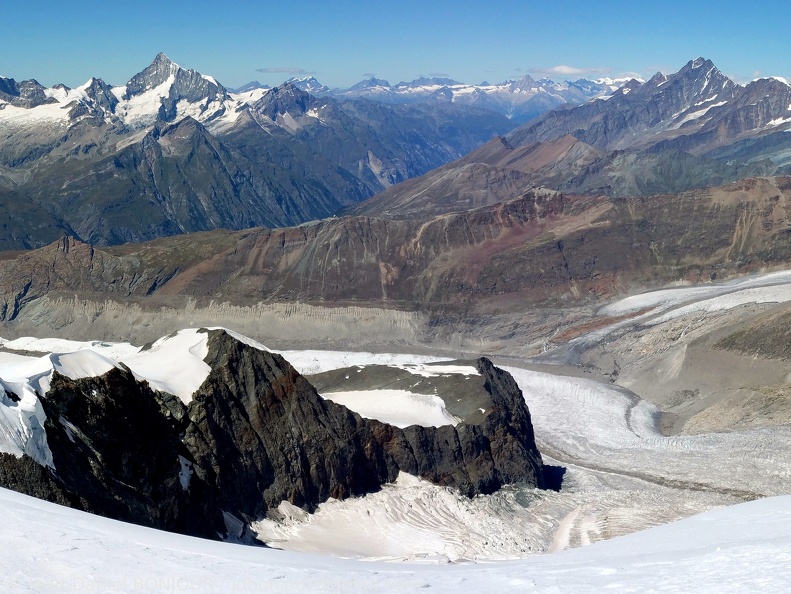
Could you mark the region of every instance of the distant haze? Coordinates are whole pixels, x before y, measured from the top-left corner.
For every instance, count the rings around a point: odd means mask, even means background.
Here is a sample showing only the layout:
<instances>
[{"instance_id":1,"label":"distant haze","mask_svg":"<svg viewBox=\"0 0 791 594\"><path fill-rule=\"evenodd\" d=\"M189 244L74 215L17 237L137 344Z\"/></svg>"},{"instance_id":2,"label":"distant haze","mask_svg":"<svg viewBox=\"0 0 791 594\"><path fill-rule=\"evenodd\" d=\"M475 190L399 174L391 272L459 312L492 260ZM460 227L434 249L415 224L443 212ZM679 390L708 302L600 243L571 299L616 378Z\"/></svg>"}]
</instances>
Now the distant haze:
<instances>
[{"instance_id":1,"label":"distant haze","mask_svg":"<svg viewBox=\"0 0 791 594\"><path fill-rule=\"evenodd\" d=\"M708 56L729 76L740 83L765 75L791 76L785 44L786 28L783 19L769 16L783 13L780 2L762 2L760 11L750 4L731 4L726 9L714 2L681 3L677 0L640 6L620 0L600 4L571 0L555 6L544 3L494 0L485 4L464 0L423 3L405 0L383 10L360 0L337 3L303 2L298 9L285 3L260 4L244 0L220 5L214 2L177 0L165 3L148 0L117 4L85 0L78 10L62 2L36 0L4 6L4 47L0 65L0 75L20 79L35 78L47 86L61 82L76 87L95 75L115 85L124 83L161 50L180 64L211 74L227 87L238 87L254 79L273 86L292 76L309 73L329 87L347 87L372 74L394 83L440 72L465 83L498 82L528 73L558 80L633 74L648 79L655 71L675 72L692 56Z\"/></svg>"}]
</instances>

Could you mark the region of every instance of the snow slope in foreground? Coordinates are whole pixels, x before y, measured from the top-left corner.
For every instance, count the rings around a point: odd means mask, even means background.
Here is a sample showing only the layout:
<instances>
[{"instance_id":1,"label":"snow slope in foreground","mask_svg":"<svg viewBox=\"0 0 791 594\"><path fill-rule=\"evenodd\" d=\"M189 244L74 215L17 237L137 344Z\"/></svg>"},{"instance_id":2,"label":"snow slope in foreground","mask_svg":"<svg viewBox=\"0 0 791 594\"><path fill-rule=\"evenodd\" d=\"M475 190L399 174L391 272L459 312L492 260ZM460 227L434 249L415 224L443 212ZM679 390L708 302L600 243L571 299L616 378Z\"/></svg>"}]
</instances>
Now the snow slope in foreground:
<instances>
[{"instance_id":1,"label":"snow slope in foreground","mask_svg":"<svg viewBox=\"0 0 791 594\"><path fill-rule=\"evenodd\" d=\"M434 566L351 561L316 555L292 553L202 540L117 522L0 489L0 523L3 527L2 541L8 554L0 556L4 592L65 593L79 591L124 592L404 592L425 591L548 592L653 591L684 592L786 592L791 578L791 496L760 500L707 513L653 529L566 552L511 562Z\"/></svg>"}]
</instances>

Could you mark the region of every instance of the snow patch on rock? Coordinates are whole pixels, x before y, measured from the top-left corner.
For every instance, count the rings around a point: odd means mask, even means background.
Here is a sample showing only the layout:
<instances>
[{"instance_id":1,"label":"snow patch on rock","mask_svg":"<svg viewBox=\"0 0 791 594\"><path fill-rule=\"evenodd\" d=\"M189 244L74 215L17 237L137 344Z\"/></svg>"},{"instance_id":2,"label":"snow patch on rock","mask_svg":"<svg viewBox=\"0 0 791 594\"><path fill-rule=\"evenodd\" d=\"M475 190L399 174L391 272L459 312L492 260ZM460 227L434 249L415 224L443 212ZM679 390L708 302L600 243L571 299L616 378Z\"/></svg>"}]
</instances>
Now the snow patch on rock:
<instances>
[{"instance_id":1,"label":"snow patch on rock","mask_svg":"<svg viewBox=\"0 0 791 594\"><path fill-rule=\"evenodd\" d=\"M419 425L425 427L437 427L447 425L456 426L460 421L446 410L444 401L439 397L434 395L418 394L403 390L381 389L379 390L334 392L320 394L323 398L344 406L366 418L373 419L402 428L412 425Z\"/></svg>"}]
</instances>

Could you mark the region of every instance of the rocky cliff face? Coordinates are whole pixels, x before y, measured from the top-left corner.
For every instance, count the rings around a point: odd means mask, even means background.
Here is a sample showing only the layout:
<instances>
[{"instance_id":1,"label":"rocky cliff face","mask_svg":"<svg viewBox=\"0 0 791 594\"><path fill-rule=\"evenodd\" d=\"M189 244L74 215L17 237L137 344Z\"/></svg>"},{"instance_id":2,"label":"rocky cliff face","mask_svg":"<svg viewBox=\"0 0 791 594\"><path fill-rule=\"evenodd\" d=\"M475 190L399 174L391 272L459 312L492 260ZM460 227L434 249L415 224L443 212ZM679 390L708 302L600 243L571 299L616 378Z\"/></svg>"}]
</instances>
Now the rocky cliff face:
<instances>
[{"instance_id":1,"label":"rocky cliff face","mask_svg":"<svg viewBox=\"0 0 791 594\"><path fill-rule=\"evenodd\" d=\"M212 494L197 477L188 484L180 460L190 457L188 451L180 441L180 428L167 407L172 398L155 394L146 383L137 382L130 371L115 369L100 377L74 380L55 374L49 392L41 400L47 415L46 429L48 444L53 453L54 478L79 508L113 518L163 529L210 537L222 532L221 512L214 507Z\"/></svg>"},{"instance_id":2,"label":"rocky cliff face","mask_svg":"<svg viewBox=\"0 0 791 594\"><path fill-rule=\"evenodd\" d=\"M479 365L497 407L481 425L430 428L411 426L403 429L361 417L344 407L322 399L309 383L279 356L249 348L220 331L212 331L207 361L213 370L186 411L190 421L183 440L195 459L195 473L219 492L222 508L235 510L247 519L253 519L284 500L311 510L330 497L343 499L375 490L404 471L442 485L454 487L468 495L492 492L507 483L523 482L543 487L543 474L540 456L535 445L529 415L524 399L512 378L483 359Z\"/></svg>"},{"instance_id":3,"label":"rocky cliff face","mask_svg":"<svg viewBox=\"0 0 791 594\"><path fill-rule=\"evenodd\" d=\"M92 101L94 105L105 113L114 113L115 109L119 102L118 98L112 93L112 87L102 80L92 77L89 84L85 90L86 94Z\"/></svg>"},{"instance_id":4,"label":"rocky cliff face","mask_svg":"<svg viewBox=\"0 0 791 594\"><path fill-rule=\"evenodd\" d=\"M659 72L648 81L633 88L622 88L606 101L592 101L576 108L545 115L523 126L509 134L509 141L516 146L545 141L571 134L588 145L601 149L622 149L643 144L652 144L661 139L656 134L678 130L685 124L693 127L699 124L698 118L705 116L710 110L728 103L745 91L722 74L710 60L698 58L689 62L679 72L667 76Z\"/></svg>"},{"instance_id":5,"label":"rocky cliff face","mask_svg":"<svg viewBox=\"0 0 791 594\"><path fill-rule=\"evenodd\" d=\"M215 101L224 101L228 97L225 89L210 77L206 77L194 70L182 68L170 60L165 54L160 52L155 58L151 65L130 79L126 86L125 99L129 99L161 86L167 85L166 94L161 101L158 117L161 121L173 121L177 115L177 102L182 101L202 104L202 111Z\"/></svg>"},{"instance_id":6,"label":"rocky cliff face","mask_svg":"<svg viewBox=\"0 0 791 594\"><path fill-rule=\"evenodd\" d=\"M372 492L404 471L470 495L493 492L508 482L543 487L542 459L535 445L529 412L519 388L510 376L482 358L477 365L494 406L480 423L435 428L412 426L402 429L364 418L342 406L322 399L313 387L280 356L250 347L220 330L209 331L207 361L212 371L188 404L168 394L156 393L121 366L100 377L73 380L55 373L48 393L40 398L47 417L45 428L54 468L42 467L28 457L0 456L0 483L4 486L70 506L135 523L207 537L224 534L223 511L250 522L286 500L311 511L330 497L341 498Z\"/></svg>"}]
</instances>

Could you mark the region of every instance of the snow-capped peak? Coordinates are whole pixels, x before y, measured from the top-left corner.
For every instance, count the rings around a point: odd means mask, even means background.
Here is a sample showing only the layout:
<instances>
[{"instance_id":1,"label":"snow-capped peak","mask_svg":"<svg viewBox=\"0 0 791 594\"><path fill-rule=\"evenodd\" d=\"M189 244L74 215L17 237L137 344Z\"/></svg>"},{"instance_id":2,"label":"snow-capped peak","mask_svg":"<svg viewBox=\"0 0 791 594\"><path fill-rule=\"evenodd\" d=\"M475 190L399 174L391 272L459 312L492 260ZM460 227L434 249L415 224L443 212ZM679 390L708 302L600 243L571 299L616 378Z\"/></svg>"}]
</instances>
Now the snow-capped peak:
<instances>
[{"instance_id":1,"label":"snow-capped peak","mask_svg":"<svg viewBox=\"0 0 791 594\"><path fill-rule=\"evenodd\" d=\"M126 86L126 90L124 98L128 100L133 97L162 86L165 82L174 81L177 73L181 68L169 59L165 54L160 52L148 67L130 79Z\"/></svg>"},{"instance_id":2,"label":"snow-capped peak","mask_svg":"<svg viewBox=\"0 0 791 594\"><path fill-rule=\"evenodd\" d=\"M772 80L777 81L786 85L791 86L787 79L781 76L766 76L764 77L760 77L753 80L750 82L756 82L762 80Z\"/></svg>"},{"instance_id":3,"label":"snow-capped peak","mask_svg":"<svg viewBox=\"0 0 791 594\"><path fill-rule=\"evenodd\" d=\"M323 94L329 92L329 88L321 84L315 77L310 76L299 78L294 77L286 81L284 84L289 84L300 89L301 90L313 95L318 94Z\"/></svg>"},{"instance_id":4,"label":"snow-capped peak","mask_svg":"<svg viewBox=\"0 0 791 594\"><path fill-rule=\"evenodd\" d=\"M621 77L617 78L603 77L598 79L594 79L592 82L600 85L604 85L618 88L628 82L634 80L641 84L645 82L644 79L637 77Z\"/></svg>"},{"instance_id":5,"label":"snow-capped peak","mask_svg":"<svg viewBox=\"0 0 791 594\"><path fill-rule=\"evenodd\" d=\"M694 69L699 68L705 65L707 61L707 60L700 56L692 60L689 64L690 68Z\"/></svg>"},{"instance_id":6,"label":"snow-capped peak","mask_svg":"<svg viewBox=\"0 0 791 594\"><path fill-rule=\"evenodd\" d=\"M160 64L169 65L177 69L181 67L174 62L163 52L159 52L155 57L152 64Z\"/></svg>"}]
</instances>

